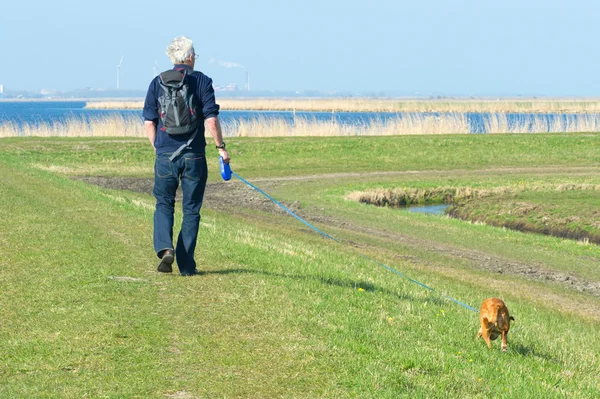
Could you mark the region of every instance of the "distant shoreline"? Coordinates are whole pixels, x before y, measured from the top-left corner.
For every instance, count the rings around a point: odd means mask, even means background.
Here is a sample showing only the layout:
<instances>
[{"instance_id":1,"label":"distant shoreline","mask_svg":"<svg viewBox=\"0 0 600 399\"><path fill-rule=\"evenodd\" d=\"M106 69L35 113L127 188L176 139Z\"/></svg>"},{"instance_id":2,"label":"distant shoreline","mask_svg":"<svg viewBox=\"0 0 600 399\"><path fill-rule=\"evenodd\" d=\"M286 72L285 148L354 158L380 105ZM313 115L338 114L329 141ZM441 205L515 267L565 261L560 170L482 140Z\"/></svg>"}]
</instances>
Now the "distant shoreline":
<instances>
[{"instance_id":1,"label":"distant shoreline","mask_svg":"<svg viewBox=\"0 0 600 399\"><path fill-rule=\"evenodd\" d=\"M217 100L223 110L286 111L290 112L301 111L328 112L370 112L443 113L524 113L534 114L541 113L566 114L600 114L600 98L479 98L469 99L463 98L421 99L399 98L239 98L219 98ZM143 99L139 98L116 99L97 99L81 98L9 99L0 99L0 104L11 102L85 102L85 109L106 110L141 110L143 106Z\"/></svg>"},{"instance_id":2,"label":"distant shoreline","mask_svg":"<svg viewBox=\"0 0 600 399\"><path fill-rule=\"evenodd\" d=\"M86 102L84 103L93 102L105 102L115 101L114 99L108 98L104 99L100 98L99 99L81 98L0 98L0 103L13 102ZM128 98L126 99L119 99L118 101L128 102L137 101L144 101L140 98Z\"/></svg>"},{"instance_id":3,"label":"distant shoreline","mask_svg":"<svg viewBox=\"0 0 600 399\"><path fill-rule=\"evenodd\" d=\"M287 111L344 112L368 112L449 113L453 112L462 113L555 113L560 114L583 113L600 113L600 99L590 99L586 98L576 99L539 99L533 98L527 99L396 99L358 98L315 98L291 99L279 98L245 99L219 98L217 101L223 110ZM85 108L90 109L143 109L143 101L111 101L87 101Z\"/></svg>"}]
</instances>

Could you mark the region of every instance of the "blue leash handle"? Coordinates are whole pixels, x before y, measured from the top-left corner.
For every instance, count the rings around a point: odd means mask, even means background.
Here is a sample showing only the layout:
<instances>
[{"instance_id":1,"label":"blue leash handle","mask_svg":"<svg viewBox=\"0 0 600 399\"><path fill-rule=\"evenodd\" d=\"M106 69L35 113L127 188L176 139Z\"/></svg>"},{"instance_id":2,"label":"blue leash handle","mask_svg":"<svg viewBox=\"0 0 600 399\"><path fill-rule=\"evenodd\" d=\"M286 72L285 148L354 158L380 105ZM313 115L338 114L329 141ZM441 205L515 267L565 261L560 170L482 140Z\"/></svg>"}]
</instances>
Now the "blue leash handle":
<instances>
[{"instance_id":1,"label":"blue leash handle","mask_svg":"<svg viewBox=\"0 0 600 399\"><path fill-rule=\"evenodd\" d=\"M343 242L322 231L297 215L292 211L274 198L259 188L243 178L231 170L231 174L250 187L264 196L289 214L317 233L326 238L336 242L344 246ZM413 283L433 292L440 294L443 298L451 301L465 308L474 312L479 313L479 310L458 300L443 294L433 288L414 279L413 279L399 271L380 262L368 256L358 252L360 256L408 280Z\"/></svg>"}]
</instances>

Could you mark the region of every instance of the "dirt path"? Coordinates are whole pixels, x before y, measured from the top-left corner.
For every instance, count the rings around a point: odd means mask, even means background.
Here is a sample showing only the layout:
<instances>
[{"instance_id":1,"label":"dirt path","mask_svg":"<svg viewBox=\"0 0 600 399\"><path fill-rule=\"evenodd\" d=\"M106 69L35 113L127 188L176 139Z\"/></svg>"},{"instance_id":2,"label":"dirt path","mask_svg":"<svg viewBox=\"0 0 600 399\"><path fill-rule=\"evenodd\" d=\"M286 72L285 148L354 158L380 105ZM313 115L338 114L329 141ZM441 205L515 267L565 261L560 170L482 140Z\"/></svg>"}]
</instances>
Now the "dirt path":
<instances>
[{"instance_id":1,"label":"dirt path","mask_svg":"<svg viewBox=\"0 0 600 399\"><path fill-rule=\"evenodd\" d=\"M405 245L434 252L468 261L474 268L504 274L523 276L528 279L538 281L551 281L600 298L600 282L586 280L573 273L559 272L545 269L542 265L520 263L513 260L485 253L472 249L462 248L382 230L356 225L351 222L321 215L314 209L299 209L298 203L290 204L284 204L307 221L367 234L389 240L401 242ZM208 183L207 187L203 207L219 210L234 210L241 207L266 212L285 213L269 200L240 182L232 181L227 183ZM105 188L132 191L152 195L153 179L106 177L77 177L76 179ZM274 179L257 179L252 181L262 182L261 188L268 192L268 188L277 185L277 181L300 180L309 180L315 178L330 178L334 175L321 175ZM571 168L572 172L579 170L587 175L593 170L600 174L600 168ZM518 173L535 170L539 174L539 169L516 169L503 169ZM418 172L420 178L424 174L445 173L442 171ZM335 176L364 176L369 174L335 174ZM549 173L557 173L551 169L543 169ZM418 173L416 172L400 172L405 174ZM451 172L456 176L456 171Z\"/></svg>"},{"instance_id":2,"label":"dirt path","mask_svg":"<svg viewBox=\"0 0 600 399\"><path fill-rule=\"evenodd\" d=\"M525 174L546 175L567 174L571 176L587 176L600 175L600 167L582 167L560 166L549 166L547 167L528 167L518 168L514 167L481 169L472 170L466 169L440 170L399 171L355 172L334 173L313 175L291 176L272 178L261 178L253 179L253 182L276 181L302 181L328 179L326 180L349 178L382 177L386 177L403 176L408 177L413 176L421 178L426 177L441 177L448 176L457 177L469 175L476 176L483 176L491 174Z\"/></svg>"}]
</instances>

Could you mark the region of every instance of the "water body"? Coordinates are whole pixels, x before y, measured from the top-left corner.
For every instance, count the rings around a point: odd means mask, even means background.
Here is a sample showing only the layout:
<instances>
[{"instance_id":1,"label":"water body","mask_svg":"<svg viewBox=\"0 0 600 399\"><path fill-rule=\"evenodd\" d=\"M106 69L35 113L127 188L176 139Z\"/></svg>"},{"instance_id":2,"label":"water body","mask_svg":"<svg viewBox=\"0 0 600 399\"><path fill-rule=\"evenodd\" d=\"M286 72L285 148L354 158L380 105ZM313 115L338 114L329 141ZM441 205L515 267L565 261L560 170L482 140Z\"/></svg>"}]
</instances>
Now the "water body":
<instances>
[{"instance_id":1,"label":"water body","mask_svg":"<svg viewBox=\"0 0 600 399\"><path fill-rule=\"evenodd\" d=\"M5 123L25 124L35 125L43 123L50 124L61 122L74 118L87 120L116 114L126 117L141 117L141 110L102 110L84 109L86 102L73 102L27 101L25 102L0 102L0 124ZM384 122L401 118L407 113L379 112L318 112L298 111L294 113L290 111L229 111L225 110L220 112L220 119L224 124L252 120L257 118L276 119L284 120L292 124L295 117L311 119L318 121L334 121L343 125L367 125L373 122ZM549 125L557 120L566 120L572 118L584 117L586 115L560 114L525 114L513 113L507 115L510 124L518 124L532 117L540 118ZM464 113L471 127L472 133L485 133L485 121L493 114L485 113ZM420 113L424 116L439 116L439 113Z\"/></svg>"},{"instance_id":2,"label":"water body","mask_svg":"<svg viewBox=\"0 0 600 399\"><path fill-rule=\"evenodd\" d=\"M86 102L74 102L25 101L21 102L0 102L0 123L12 122L10 123L36 125L42 123L50 124L58 122L63 122L69 119L75 118L80 119L89 119L117 114L128 116L141 116L141 112L137 110L120 110L116 111L112 110L90 110L84 109Z\"/></svg>"},{"instance_id":3,"label":"water body","mask_svg":"<svg viewBox=\"0 0 600 399\"><path fill-rule=\"evenodd\" d=\"M0 102L0 123L7 122L33 124L63 122L71 118L88 119L112 115L121 115L127 117L142 117L142 110L105 110L85 109L86 102ZM317 121L329 121L333 119L342 124L354 124L367 123L374 120L381 121L397 118L401 114L394 113L361 112L353 113L309 112L295 111L295 117L315 119ZM247 121L258 118L275 119L283 119L293 124L294 118L294 113L290 111L234 111L222 110L219 117L223 123L233 122L242 120Z\"/></svg>"},{"instance_id":4,"label":"water body","mask_svg":"<svg viewBox=\"0 0 600 399\"><path fill-rule=\"evenodd\" d=\"M452 205L446 204L437 205L433 205L411 206L407 208L409 212L421 213L433 215L444 215L446 210Z\"/></svg>"}]
</instances>

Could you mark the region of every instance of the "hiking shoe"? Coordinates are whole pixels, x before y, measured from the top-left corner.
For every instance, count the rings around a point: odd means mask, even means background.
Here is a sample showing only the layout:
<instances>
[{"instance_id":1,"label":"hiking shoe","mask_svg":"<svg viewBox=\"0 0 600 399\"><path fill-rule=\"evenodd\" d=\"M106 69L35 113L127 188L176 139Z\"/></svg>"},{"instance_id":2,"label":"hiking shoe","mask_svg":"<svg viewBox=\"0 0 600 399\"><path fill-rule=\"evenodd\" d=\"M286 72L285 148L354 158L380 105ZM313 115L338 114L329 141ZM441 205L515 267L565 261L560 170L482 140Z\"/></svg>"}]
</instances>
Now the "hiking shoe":
<instances>
[{"instance_id":1,"label":"hiking shoe","mask_svg":"<svg viewBox=\"0 0 600 399\"><path fill-rule=\"evenodd\" d=\"M187 272L188 271L184 272L181 272L181 276L187 277L188 276L194 276L199 274L197 270L193 270L195 271Z\"/></svg>"},{"instance_id":2,"label":"hiking shoe","mask_svg":"<svg viewBox=\"0 0 600 399\"><path fill-rule=\"evenodd\" d=\"M171 273L172 271L172 265L174 261L174 255L173 250L169 249L168 249L163 252L161 259L161 261L157 268L158 272L165 273Z\"/></svg>"}]
</instances>

